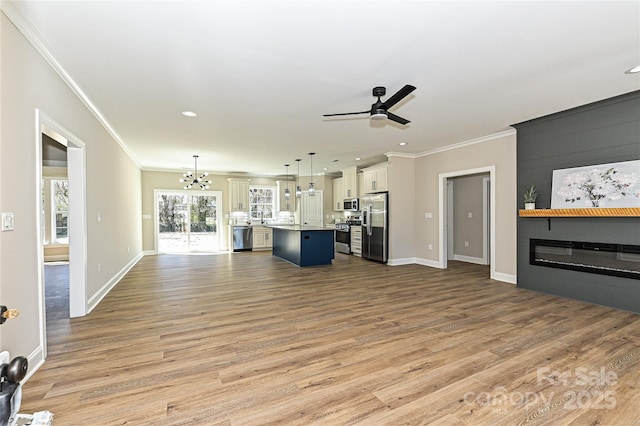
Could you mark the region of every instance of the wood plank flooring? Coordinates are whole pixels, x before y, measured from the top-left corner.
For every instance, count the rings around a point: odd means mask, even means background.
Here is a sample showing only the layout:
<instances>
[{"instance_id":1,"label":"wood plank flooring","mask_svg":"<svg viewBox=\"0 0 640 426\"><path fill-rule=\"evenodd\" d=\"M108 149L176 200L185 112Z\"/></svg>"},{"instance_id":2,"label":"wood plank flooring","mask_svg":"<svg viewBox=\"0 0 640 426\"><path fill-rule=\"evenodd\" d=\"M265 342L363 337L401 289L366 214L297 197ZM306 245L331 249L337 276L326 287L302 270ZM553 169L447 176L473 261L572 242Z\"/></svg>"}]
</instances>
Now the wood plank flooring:
<instances>
[{"instance_id":1,"label":"wood plank flooring","mask_svg":"<svg viewBox=\"0 0 640 426\"><path fill-rule=\"evenodd\" d=\"M46 364L24 385L22 412L53 411L56 425L306 425L310 424L413 425L640 425L640 315L534 293L489 279L488 267L450 261L448 271L413 265L391 267L340 254L331 266L299 268L263 252L206 256L166 255L144 257L88 317L71 320L52 315L49 325L49 355Z\"/></svg>"}]
</instances>

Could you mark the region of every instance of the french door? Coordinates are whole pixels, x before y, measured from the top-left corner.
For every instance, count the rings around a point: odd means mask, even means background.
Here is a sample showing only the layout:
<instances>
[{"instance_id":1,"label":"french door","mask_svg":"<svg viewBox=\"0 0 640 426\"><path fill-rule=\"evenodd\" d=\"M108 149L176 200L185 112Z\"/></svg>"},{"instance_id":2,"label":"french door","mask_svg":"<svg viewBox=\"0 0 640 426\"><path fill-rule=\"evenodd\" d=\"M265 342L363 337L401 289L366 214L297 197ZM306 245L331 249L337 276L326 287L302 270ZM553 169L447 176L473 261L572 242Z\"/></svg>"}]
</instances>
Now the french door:
<instances>
[{"instance_id":1,"label":"french door","mask_svg":"<svg viewBox=\"0 0 640 426\"><path fill-rule=\"evenodd\" d=\"M215 252L220 250L219 234L220 226L220 213L219 206L222 206L222 195L220 191L193 192L189 191L156 191L156 205L157 209L156 248L158 253Z\"/></svg>"}]
</instances>

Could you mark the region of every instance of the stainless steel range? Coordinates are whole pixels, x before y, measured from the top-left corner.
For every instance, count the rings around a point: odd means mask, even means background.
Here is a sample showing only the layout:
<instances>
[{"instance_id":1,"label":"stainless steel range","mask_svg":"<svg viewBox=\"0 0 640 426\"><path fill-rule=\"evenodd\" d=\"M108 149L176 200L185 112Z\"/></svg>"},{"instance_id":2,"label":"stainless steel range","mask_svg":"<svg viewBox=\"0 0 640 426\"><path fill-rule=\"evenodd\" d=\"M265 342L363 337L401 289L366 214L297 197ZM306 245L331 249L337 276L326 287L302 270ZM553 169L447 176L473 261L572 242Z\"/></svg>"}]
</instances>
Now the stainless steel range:
<instances>
[{"instance_id":1,"label":"stainless steel range","mask_svg":"<svg viewBox=\"0 0 640 426\"><path fill-rule=\"evenodd\" d=\"M341 253L350 254L350 242L351 238L350 233L350 225L347 223L336 223L335 228L335 251Z\"/></svg>"}]
</instances>

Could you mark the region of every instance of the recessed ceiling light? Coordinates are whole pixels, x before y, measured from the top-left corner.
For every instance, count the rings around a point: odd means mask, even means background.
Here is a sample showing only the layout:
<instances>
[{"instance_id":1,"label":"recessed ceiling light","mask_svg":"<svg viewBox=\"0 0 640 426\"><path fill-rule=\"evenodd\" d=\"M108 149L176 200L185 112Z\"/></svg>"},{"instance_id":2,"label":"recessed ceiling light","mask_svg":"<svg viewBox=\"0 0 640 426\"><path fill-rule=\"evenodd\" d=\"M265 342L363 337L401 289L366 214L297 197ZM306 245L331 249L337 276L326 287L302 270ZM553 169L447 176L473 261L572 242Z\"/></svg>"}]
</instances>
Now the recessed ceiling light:
<instances>
[{"instance_id":1,"label":"recessed ceiling light","mask_svg":"<svg viewBox=\"0 0 640 426\"><path fill-rule=\"evenodd\" d=\"M401 142L397 145L402 146L404 146L408 144L405 142Z\"/></svg>"},{"instance_id":2,"label":"recessed ceiling light","mask_svg":"<svg viewBox=\"0 0 640 426\"><path fill-rule=\"evenodd\" d=\"M329 169L326 167L324 167L323 170L326 171Z\"/></svg>"},{"instance_id":3,"label":"recessed ceiling light","mask_svg":"<svg viewBox=\"0 0 640 426\"><path fill-rule=\"evenodd\" d=\"M361 157L356 157L355 159L356 161L360 161L361 159Z\"/></svg>"},{"instance_id":4,"label":"recessed ceiling light","mask_svg":"<svg viewBox=\"0 0 640 426\"><path fill-rule=\"evenodd\" d=\"M640 73L640 66L636 66L624 72L627 74L631 74Z\"/></svg>"},{"instance_id":5,"label":"recessed ceiling light","mask_svg":"<svg viewBox=\"0 0 640 426\"><path fill-rule=\"evenodd\" d=\"M192 111L184 111L181 113L183 116L190 117L196 117L198 114Z\"/></svg>"}]
</instances>

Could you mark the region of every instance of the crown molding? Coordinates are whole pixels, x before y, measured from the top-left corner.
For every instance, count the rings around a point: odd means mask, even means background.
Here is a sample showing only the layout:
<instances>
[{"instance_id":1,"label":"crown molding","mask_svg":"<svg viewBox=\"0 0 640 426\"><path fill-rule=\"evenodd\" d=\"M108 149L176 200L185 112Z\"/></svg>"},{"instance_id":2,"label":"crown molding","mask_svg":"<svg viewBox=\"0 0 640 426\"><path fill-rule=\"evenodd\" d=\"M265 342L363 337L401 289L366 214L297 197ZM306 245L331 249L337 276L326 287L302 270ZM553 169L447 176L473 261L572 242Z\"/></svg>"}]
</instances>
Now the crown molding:
<instances>
[{"instance_id":1,"label":"crown molding","mask_svg":"<svg viewBox=\"0 0 640 426\"><path fill-rule=\"evenodd\" d=\"M444 152L461 148L473 145L486 142L507 136L516 135L516 129L510 129L504 131L461 142L449 145L431 150L416 154L416 158L432 155Z\"/></svg>"},{"instance_id":2,"label":"crown molding","mask_svg":"<svg viewBox=\"0 0 640 426\"><path fill-rule=\"evenodd\" d=\"M18 30L51 67L60 77L91 113L95 116L98 121L125 152L138 168L141 168L140 163L134 154L126 145L118 133L107 120L99 109L84 92L49 49L44 38L35 28L32 22L10 1L0 1L0 9L15 26Z\"/></svg>"},{"instance_id":3,"label":"crown molding","mask_svg":"<svg viewBox=\"0 0 640 426\"><path fill-rule=\"evenodd\" d=\"M441 147L435 149L414 154L408 153L391 151L383 154L389 158L396 157L414 159L461 148L489 141L507 136L516 135L516 129L510 129L508 130L461 142Z\"/></svg>"},{"instance_id":4,"label":"crown molding","mask_svg":"<svg viewBox=\"0 0 640 426\"><path fill-rule=\"evenodd\" d=\"M389 158L394 157L408 158L413 159L417 158L420 154L415 154L391 151L383 154Z\"/></svg>"}]
</instances>

